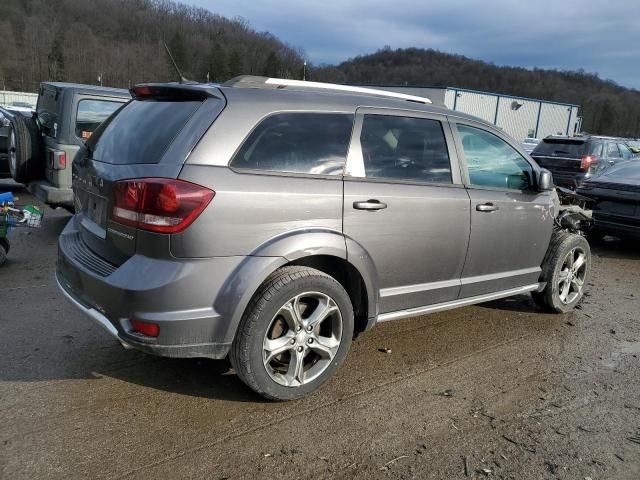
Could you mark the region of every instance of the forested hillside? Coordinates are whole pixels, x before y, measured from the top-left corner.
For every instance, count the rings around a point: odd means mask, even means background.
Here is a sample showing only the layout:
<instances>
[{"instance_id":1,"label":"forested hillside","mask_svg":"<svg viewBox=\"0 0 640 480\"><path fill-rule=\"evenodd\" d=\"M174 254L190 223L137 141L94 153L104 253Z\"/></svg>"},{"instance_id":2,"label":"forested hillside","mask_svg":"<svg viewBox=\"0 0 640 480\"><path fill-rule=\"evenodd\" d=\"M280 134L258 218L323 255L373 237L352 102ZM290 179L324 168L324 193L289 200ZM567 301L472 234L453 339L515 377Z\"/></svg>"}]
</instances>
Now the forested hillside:
<instances>
[{"instance_id":1,"label":"forested hillside","mask_svg":"<svg viewBox=\"0 0 640 480\"><path fill-rule=\"evenodd\" d=\"M370 55L360 56L335 66L328 66L314 71L314 80L342 83L453 86L580 104L583 108L583 130L594 133L635 137L640 137L640 92L619 86L612 82L603 80L596 75L583 72L568 72L536 69L532 70L513 67L502 67L457 55L451 55L436 51L412 48L393 50L386 48Z\"/></svg>"},{"instance_id":2,"label":"forested hillside","mask_svg":"<svg viewBox=\"0 0 640 480\"><path fill-rule=\"evenodd\" d=\"M0 0L0 88L35 92L41 80L57 80L96 84L101 74L104 85L124 87L135 82L177 80L162 45L163 39L169 46L178 64L187 78L204 81L208 73L211 81L222 81L240 74L250 74L289 77L297 77L302 69L302 56L297 50L284 44L271 34L254 32L245 21L227 19L201 8L193 7L167 0Z\"/></svg>"},{"instance_id":3,"label":"forested hillside","mask_svg":"<svg viewBox=\"0 0 640 480\"><path fill-rule=\"evenodd\" d=\"M42 80L56 80L95 84L101 79L104 85L126 87L137 82L177 80L161 42L166 41L185 76L197 81L224 81L237 75L246 74L301 78L304 54L299 50L287 45L271 34L255 32L245 20L224 18L207 10L167 0L0 0L0 89L35 91ZM583 130L595 133L640 137L640 93L601 79L595 74L497 66L462 56L415 48L393 50L386 48L371 55L360 56L337 65L311 69L311 79L340 83L455 86L579 104L583 106Z\"/></svg>"}]
</instances>

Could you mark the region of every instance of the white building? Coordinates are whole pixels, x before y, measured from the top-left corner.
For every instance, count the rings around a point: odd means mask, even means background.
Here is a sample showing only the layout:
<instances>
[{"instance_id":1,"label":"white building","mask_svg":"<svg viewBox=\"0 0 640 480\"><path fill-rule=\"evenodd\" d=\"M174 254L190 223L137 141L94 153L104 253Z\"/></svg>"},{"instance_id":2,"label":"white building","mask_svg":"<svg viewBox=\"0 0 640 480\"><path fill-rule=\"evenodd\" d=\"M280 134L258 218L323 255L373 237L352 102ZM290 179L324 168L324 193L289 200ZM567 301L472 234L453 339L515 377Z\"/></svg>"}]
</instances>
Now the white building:
<instances>
[{"instance_id":1,"label":"white building","mask_svg":"<svg viewBox=\"0 0 640 480\"><path fill-rule=\"evenodd\" d=\"M445 105L449 109L466 113L476 116L496 125L508 133L517 140L521 141L528 137L543 138L549 135L571 135L581 131L581 118L579 114L579 105L555 102L452 87L442 88L399 86L386 86L376 85L375 88L389 90L412 95L428 97L435 104Z\"/></svg>"},{"instance_id":2,"label":"white building","mask_svg":"<svg viewBox=\"0 0 640 480\"><path fill-rule=\"evenodd\" d=\"M4 107L12 106L16 105L26 107L28 104L30 107L35 109L37 101L38 95L37 93L6 91L0 90L0 106L6 106Z\"/></svg>"}]
</instances>

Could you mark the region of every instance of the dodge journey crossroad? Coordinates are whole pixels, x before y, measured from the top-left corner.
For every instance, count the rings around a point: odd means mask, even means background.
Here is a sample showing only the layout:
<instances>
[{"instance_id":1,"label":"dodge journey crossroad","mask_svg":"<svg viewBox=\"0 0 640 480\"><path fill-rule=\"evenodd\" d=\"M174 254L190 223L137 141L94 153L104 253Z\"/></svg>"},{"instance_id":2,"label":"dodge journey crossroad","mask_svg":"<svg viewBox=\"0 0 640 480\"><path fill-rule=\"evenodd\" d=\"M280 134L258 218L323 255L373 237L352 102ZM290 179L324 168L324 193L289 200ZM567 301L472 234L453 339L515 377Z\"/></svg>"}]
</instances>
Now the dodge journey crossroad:
<instances>
[{"instance_id":1,"label":"dodge journey crossroad","mask_svg":"<svg viewBox=\"0 0 640 480\"><path fill-rule=\"evenodd\" d=\"M69 300L126 346L162 356L229 358L240 379L267 399L289 400L316 390L343 364L353 338L376 324L529 292L543 309L568 312L580 301L590 268L590 248L584 237L557 230L551 174L537 165L513 138L480 119L432 105L429 99L370 89L257 77L239 77L225 84L144 84L132 88L132 100L121 107L91 135L72 163L75 214L60 236L57 281Z\"/></svg>"}]
</instances>

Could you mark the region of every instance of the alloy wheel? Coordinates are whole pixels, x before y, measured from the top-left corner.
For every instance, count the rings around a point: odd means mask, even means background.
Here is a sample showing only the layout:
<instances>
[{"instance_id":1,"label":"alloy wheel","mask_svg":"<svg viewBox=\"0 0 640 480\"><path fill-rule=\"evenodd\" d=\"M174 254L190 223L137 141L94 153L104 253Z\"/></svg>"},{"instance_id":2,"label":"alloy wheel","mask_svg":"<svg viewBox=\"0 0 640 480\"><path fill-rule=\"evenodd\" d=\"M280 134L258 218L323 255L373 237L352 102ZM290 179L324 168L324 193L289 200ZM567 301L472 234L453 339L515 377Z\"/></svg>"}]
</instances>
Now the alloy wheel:
<instances>
[{"instance_id":1,"label":"alloy wheel","mask_svg":"<svg viewBox=\"0 0 640 480\"><path fill-rule=\"evenodd\" d=\"M560 272L558 276L558 289L560 301L565 304L570 304L582 296L587 267L587 260L586 253L581 247L576 247L569 252L563 261Z\"/></svg>"},{"instance_id":2,"label":"alloy wheel","mask_svg":"<svg viewBox=\"0 0 640 480\"><path fill-rule=\"evenodd\" d=\"M335 301L328 295L318 292L307 292L296 295L283 304L271 321L263 341L263 364L268 374L274 381L283 386L296 387L309 383L322 374L331 364L341 344L343 325L342 315Z\"/></svg>"}]
</instances>

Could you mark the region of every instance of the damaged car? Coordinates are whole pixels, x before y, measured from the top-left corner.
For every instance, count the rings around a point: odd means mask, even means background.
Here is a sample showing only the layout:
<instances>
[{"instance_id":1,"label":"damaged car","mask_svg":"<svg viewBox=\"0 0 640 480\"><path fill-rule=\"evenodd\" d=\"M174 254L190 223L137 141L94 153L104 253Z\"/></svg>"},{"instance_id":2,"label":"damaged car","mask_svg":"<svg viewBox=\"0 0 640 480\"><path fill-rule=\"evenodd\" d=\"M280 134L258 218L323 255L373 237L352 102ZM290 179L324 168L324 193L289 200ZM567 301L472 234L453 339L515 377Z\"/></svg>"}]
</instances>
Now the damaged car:
<instances>
[{"instance_id":1,"label":"damaged car","mask_svg":"<svg viewBox=\"0 0 640 480\"><path fill-rule=\"evenodd\" d=\"M595 240L600 240L606 235L611 235L625 239L640 239L640 162L632 160L616 165L602 174L587 181L578 189L578 193L590 199L593 204L594 224L589 236Z\"/></svg>"},{"instance_id":2,"label":"damaged car","mask_svg":"<svg viewBox=\"0 0 640 480\"><path fill-rule=\"evenodd\" d=\"M589 216L558 201L550 172L539 167L516 141L495 126L469 115L435 106L426 98L364 88L258 77L240 77L223 84L143 84L131 89L132 100L101 124L82 147L71 167L76 213L59 237L57 276L60 289L73 304L125 346L161 356L229 358L239 378L264 398L289 401L317 390L343 363L355 336L383 323L531 292L536 303L549 312L570 312L582 299L591 269L591 250L581 231Z\"/></svg>"}]
</instances>

